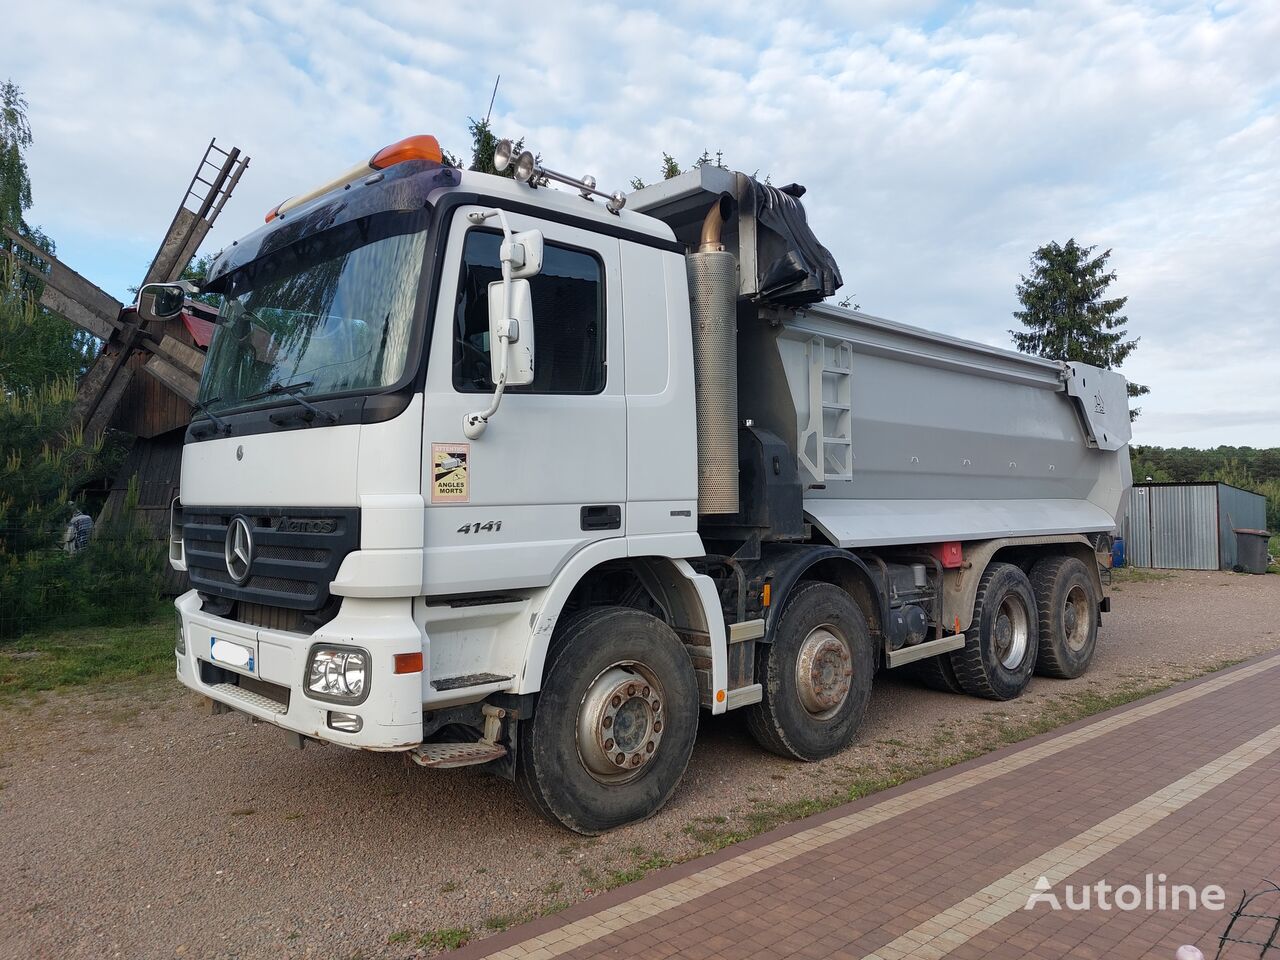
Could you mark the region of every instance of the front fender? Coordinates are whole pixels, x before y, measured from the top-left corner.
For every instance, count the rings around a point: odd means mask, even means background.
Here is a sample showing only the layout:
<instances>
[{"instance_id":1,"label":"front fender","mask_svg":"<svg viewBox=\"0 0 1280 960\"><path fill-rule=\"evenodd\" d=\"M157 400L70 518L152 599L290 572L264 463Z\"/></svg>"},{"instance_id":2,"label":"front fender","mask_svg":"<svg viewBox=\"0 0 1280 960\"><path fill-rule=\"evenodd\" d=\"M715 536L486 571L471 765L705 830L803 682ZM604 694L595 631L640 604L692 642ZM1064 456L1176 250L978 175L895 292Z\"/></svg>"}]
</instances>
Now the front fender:
<instances>
[{"instance_id":1,"label":"front fender","mask_svg":"<svg viewBox=\"0 0 1280 960\"><path fill-rule=\"evenodd\" d=\"M686 559L650 556L629 558L643 567L637 571L637 578L660 595L656 598L674 621L672 625L677 632L690 631L705 635L711 651L711 713L716 714L726 711L726 700L718 699L715 693L726 690L728 681L727 633L717 590L711 578L696 572ZM515 692L519 694L535 693L541 689L548 651L565 605L576 586L595 568L609 561L628 557L628 546L625 537L596 542L582 549L567 562L546 590L538 610L533 615L524 661L524 669Z\"/></svg>"}]
</instances>

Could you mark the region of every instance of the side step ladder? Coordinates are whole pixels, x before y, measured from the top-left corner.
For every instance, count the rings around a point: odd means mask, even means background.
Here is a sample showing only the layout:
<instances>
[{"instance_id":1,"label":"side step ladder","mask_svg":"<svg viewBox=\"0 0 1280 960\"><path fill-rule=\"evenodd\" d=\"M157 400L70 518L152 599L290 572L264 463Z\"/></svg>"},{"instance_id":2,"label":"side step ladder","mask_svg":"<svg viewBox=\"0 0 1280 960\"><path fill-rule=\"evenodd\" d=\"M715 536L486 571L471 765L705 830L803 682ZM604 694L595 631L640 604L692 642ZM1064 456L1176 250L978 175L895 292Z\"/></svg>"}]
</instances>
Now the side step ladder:
<instances>
[{"instance_id":1,"label":"side step ladder","mask_svg":"<svg viewBox=\"0 0 1280 960\"><path fill-rule=\"evenodd\" d=\"M506 756L508 751L505 746L497 742L507 712L503 709L485 704L482 709L485 718L484 733L481 740L474 742L423 743L409 752L410 757L418 766L440 769L455 768L486 763Z\"/></svg>"},{"instance_id":2,"label":"side step ladder","mask_svg":"<svg viewBox=\"0 0 1280 960\"><path fill-rule=\"evenodd\" d=\"M816 335L809 341L807 352L809 371L809 417L806 427L801 431L798 454L800 460L818 484L831 480L851 480L853 476L852 415L852 346L846 341L829 341Z\"/></svg>"}]
</instances>

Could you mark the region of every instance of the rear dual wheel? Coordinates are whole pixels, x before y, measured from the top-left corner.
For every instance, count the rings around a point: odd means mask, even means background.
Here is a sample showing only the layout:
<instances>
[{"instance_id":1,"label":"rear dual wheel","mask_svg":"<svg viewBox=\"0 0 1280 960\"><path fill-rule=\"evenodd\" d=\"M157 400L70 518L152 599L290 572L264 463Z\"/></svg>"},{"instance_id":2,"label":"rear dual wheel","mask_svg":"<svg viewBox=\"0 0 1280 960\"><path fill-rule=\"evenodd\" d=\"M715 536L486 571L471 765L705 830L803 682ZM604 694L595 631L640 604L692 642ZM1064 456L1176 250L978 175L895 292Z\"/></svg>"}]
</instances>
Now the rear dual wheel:
<instances>
[{"instance_id":1,"label":"rear dual wheel","mask_svg":"<svg viewBox=\"0 0 1280 960\"><path fill-rule=\"evenodd\" d=\"M980 583L973 618L965 648L910 665L911 674L931 688L1001 700L1019 697L1034 673L1057 678L1075 678L1087 671L1097 646L1099 590L1085 563L1072 556L1049 556L1035 563L1029 578L1018 567L1003 563L991 564Z\"/></svg>"},{"instance_id":2,"label":"rear dual wheel","mask_svg":"<svg viewBox=\"0 0 1280 960\"><path fill-rule=\"evenodd\" d=\"M928 688L944 692L959 694L966 692L960 685L948 654L944 653L911 663L901 669L910 677Z\"/></svg>"},{"instance_id":3,"label":"rear dual wheel","mask_svg":"<svg viewBox=\"0 0 1280 960\"><path fill-rule=\"evenodd\" d=\"M1039 645L1039 624L1037 603L1030 580L1019 567L1005 563L993 563L986 569L978 588L972 624L966 635L966 646L949 654L958 685L968 694L993 700L1008 700L1020 696L1028 684L1034 671Z\"/></svg>"},{"instance_id":4,"label":"rear dual wheel","mask_svg":"<svg viewBox=\"0 0 1280 960\"><path fill-rule=\"evenodd\" d=\"M1042 559L1032 568L1031 581L1037 602L1039 625L1039 647L1036 671L1045 676L1069 679L1079 677L1088 669L1096 649L1098 626L1099 591L1086 565L1076 557L1057 556Z\"/></svg>"}]
</instances>

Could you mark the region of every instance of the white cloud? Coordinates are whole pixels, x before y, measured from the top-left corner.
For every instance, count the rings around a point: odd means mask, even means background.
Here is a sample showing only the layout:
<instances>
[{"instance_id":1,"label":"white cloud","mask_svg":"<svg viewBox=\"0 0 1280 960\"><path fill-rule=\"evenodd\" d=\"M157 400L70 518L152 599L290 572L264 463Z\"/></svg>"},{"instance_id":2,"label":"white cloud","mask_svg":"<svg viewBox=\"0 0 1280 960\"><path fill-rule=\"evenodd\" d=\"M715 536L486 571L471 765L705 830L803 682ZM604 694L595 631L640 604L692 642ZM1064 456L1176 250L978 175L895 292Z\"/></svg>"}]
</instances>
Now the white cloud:
<instances>
[{"instance_id":1,"label":"white cloud","mask_svg":"<svg viewBox=\"0 0 1280 960\"><path fill-rule=\"evenodd\" d=\"M663 149L687 161L709 148L736 166L807 184L809 215L863 307L883 315L1005 345L1017 279L1036 245L1070 237L1111 249L1133 334L1143 337L1125 372L1152 387L1137 429L1141 442L1280 444L1280 395L1274 388L1279 336L1280 213L1280 88L1273 51L1280 49L1280 7L1265 2L1201 4L1085 2L1023 8L985 1L957 9L925 3L738 3L641 9L622 4L563 5L525 16L500 5L393 3L355 9L332 0L268 0L175 8L158 2L66 2L8 11L7 70L29 93L34 131L35 217L58 239L67 260L120 295L148 260L207 137L242 146L254 160L210 242L213 247L253 228L274 203L410 132L434 132L455 152L465 152L465 117L485 112L495 72L504 75L494 115L498 129L527 137L550 164L622 187L633 175L655 176Z\"/></svg>"}]
</instances>

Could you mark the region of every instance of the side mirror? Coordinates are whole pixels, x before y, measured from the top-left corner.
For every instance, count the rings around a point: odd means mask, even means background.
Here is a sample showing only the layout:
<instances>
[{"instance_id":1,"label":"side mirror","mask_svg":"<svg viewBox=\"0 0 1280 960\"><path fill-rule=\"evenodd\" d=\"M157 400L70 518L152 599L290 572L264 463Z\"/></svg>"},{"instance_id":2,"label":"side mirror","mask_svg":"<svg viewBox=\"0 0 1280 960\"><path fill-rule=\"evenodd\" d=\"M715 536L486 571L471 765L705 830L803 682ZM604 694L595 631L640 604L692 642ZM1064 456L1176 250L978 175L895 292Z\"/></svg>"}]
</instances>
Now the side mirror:
<instances>
[{"instance_id":1,"label":"side mirror","mask_svg":"<svg viewBox=\"0 0 1280 960\"><path fill-rule=\"evenodd\" d=\"M510 341L505 352L506 384L512 386L528 385L534 381L535 339L530 285L527 279L514 279L510 283L512 300L510 305L503 303L503 281L492 281L488 288L489 322L489 345L493 366L493 378L495 382L501 363L500 335L506 333ZM539 268L541 258L540 237L539 233Z\"/></svg>"},{"instance_id":2,"label":"side mirror","mask_svg":"<svg viewBox=\"0 0 1280 960\"><path fill-rule=\"evenodd\" d=\"M526 279L540 274L543 266L544 238L540 230L529 230L512 234L510 239L504 239L501 251L501 259L506 259L509 252L512 265L511 274L513 279Z\"/></svg>"},{"instance_id":3,"label":"side mirror","mask_svg":"<svg viewBox=\"0 0 1280 960\"><path fill-rule=\"evenodd\" d=\"M177 281L170 283L154 283L146 284L139 290L138 299L140 304L143 296L150 294L154 300L150 312L160 319L168 319L176 316L182 312L186 298L199 292L199 286L189 281Z\"/></svg>"},{"instance_id":4,"label":"side mirror","mask_svg":"<svg viewBox=\"0 0 1280 960\"><path fill-rule=\"evenodd\" d=\"M537 230L512 233L504 210L497 208L470 212L466 216L477 225L496 217L501 223L503 234L500 250L502 280L490 283L488 293L489 321L489 345L495 390L486 410L465 414L463 418L463 433L470 440L476 440L483 434L490 418L498 411L506 385L528 385L534 381L534 333L530 284L527 279L541 272L543 264L543 235Z\"/></svg>"}]
</instances>

